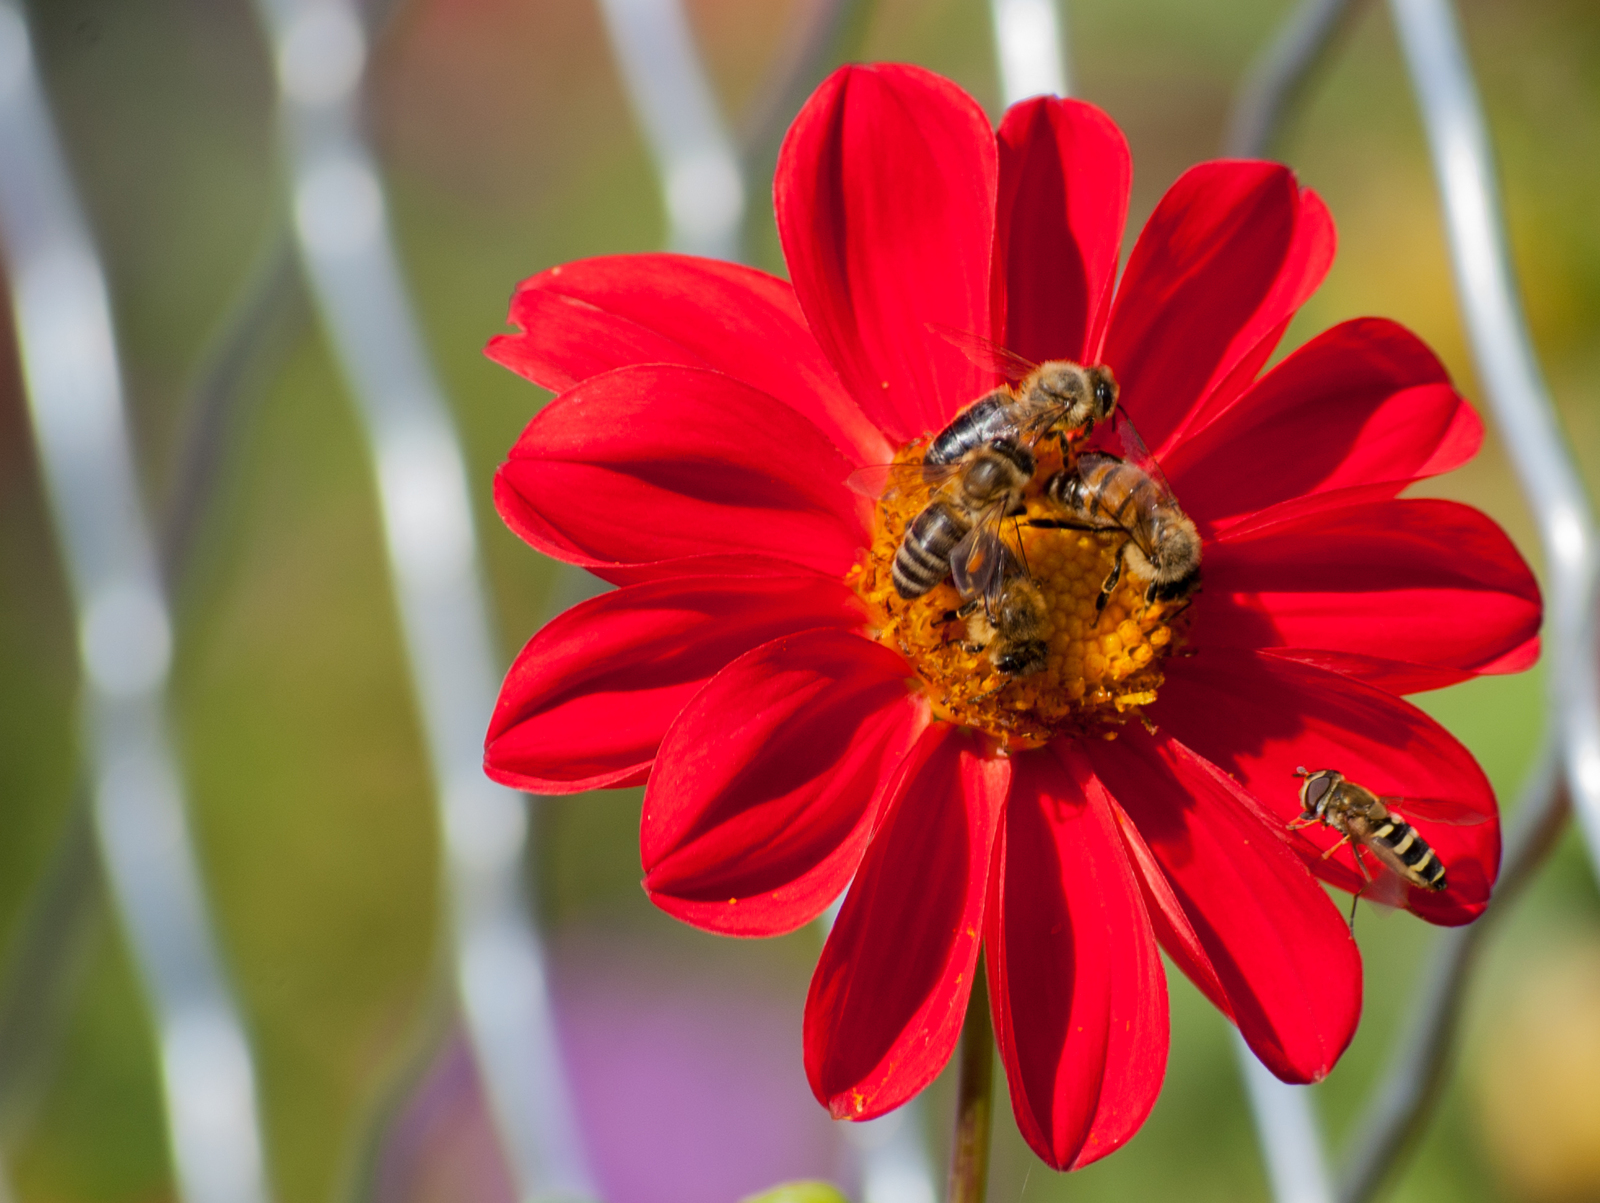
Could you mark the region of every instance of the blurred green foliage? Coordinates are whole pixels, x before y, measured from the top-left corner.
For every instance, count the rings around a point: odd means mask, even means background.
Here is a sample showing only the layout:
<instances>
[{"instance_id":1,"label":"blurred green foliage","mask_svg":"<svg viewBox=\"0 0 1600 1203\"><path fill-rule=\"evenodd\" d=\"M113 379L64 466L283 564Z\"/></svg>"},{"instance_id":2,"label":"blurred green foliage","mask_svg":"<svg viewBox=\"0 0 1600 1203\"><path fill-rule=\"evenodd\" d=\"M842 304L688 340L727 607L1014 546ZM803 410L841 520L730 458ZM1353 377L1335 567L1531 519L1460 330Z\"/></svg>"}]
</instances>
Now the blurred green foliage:
<instances>
[{"instance_id":1,"label":"blurred green foliage","mask_svg":"<svg viewBox=\"0 0 1600 1203\"><path fill-rule=\"evenodd\" d=\"M287 358L253 383L229 445L196 560L175 591L181 624L175 707L202 851L223 941L259 1046L274 1188L284 1203L331 1199L347 1188L370 1119L436 1010L437 834L385 568L369 469L348 401L320 336L307 327ZM480 357L516 279L575 256L655 248L663 227L652 174L618 87L595 11L585 0L414 0L397 11L375 55L371 111L414 298L464 431L506 655L536 627L550 602L551 570L498 524L488 493L493 466L544 397ZM268 62L246 4L203 0L39 0L30 6L58 119L108 262L151 509L168 504L190 381L280 216ZM1463 17L1501 156L1506 204L1535 339L1591 482L1600 460L1600 9L1584 0L1467 1ZM1285 349L1346 316L1378 312L1408 323L1438 349L1469 395L1477 388L1455 310L1429 170L1394 41L1381 7L1370 4L1278 150L1331 204L1342 248L1329 279L1292 328ZM9 322L0 323L0 935L13 930L62 826L77 782L73 630L15 381ZM134 971L110 917L96 926L70 1018L41 1095L1 1134L23 1200L155 1200L170 1197L153 1049ZM1067 6L1075 89L1111 112L1129 135L1137 164L1131 235L1178 172L1216 153L1233 87L1288 8L1282 0L1080 0ZM1165 1094L1128 1149L1067 1180L1043 1169L1000 1108L992 1199L1264 1199L1265 1188L1224 1022L1174 974L1172 1052ZM1600 906L1582 850L1569 836L1531 893L1492 940L1470 996L1463 1071L1394 1197L1409 1202L1513 1198L1482 1125L1480 1057L1540 967L1600 942ZM803 932L762 955L680 928L650 909L638 888L637 791L550 804L538 814L541 857L530 869L546 917L559 933L616 929L675 951L689 972L775 976L799 990L817 943ZM1315 1095L1336 1150L1390 1047L1431 931L1410 919L1363 912L1357 926L1367 965L1367 1015L1350 1053ZM953 76L996 113L998 91L981 0L880 0L863 56L917 61ZM1504 799L1512 800L1542 726L1542 673L1480 681L1419 700L1475 750ZM753 95L789 16L789 3L693 0L689 8L730 115ZM1478 461L1426 491L1468 501L1496 516L1537 564L1532 526L1494 435ZM947 1114L949 1083L939 1083L929 1113ZM769 226L762 265L782 269Z\"/></svg>"}]
</instances>

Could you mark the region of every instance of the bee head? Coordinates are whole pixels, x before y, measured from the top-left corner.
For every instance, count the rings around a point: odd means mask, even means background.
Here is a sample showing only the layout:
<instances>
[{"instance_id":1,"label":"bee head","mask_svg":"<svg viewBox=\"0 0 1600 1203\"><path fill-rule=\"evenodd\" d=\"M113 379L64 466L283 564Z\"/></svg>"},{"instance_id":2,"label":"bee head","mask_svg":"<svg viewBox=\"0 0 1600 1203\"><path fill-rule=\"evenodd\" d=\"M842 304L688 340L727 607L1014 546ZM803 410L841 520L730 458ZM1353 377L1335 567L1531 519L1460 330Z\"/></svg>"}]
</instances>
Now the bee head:
<instances>
[{"instance_id":1,"label":"bee head","mask_svg":"<svg viewBox=\"0 0 1600 1203\"><path fill-rule=\"evenodd\" d=\"M1089 376L1080 365L1063 360L1046 362L1039 369L1031 389L1031 399L1042 408L1060 411L1067 426L1080 426L1096 417L1096 404Z\"/></svg>"},{"instance_id":2,"label":"bee head","mask_svg":"<svg viewBox=\"0 0 1600 1203\"><path fill-rule=\"evenodd\" d=\"M1037 585L1027 575L1019 573L1008 579L996 608L995 625L1013 638L1035 638L1049 613L1046 602Z\"/></svg>"},{"instance_id":3,"label":"bee head","mask_svg":"<svg viewBox=\"0 0 1600 1203\"><path fill-rule=\"evenodd\" d=\"M1154 559L1159 580L1162 584L1179 586L1193 582L1198 574L1202 552L1202 542L1192 521L1186 515L1175 510L1154 525Z\"/></svg>"},{"instance_id":4,"label":"bee head","mask_svg":"<svg viewBox=\"0 0 1600 1203\"><path fill-rule=\"evenodd\" d=\"M1119 394L1119 387L1109 367L1102 364L1091 367L1085 372L1092 396L1092 416L1095 421L1103 421L1109 418L1115 409Z\"/></svg>"},{"instance_id":5,"label":"bee head","mask_svg":"<svg viewBox=\"0 0 1600 1203\"><path fill-rule=\"evenodd\" d=\"M1035 469L1035 461L1031 452L1015 444L997 441L974 451L967 459L967 467L963 477L962 488L969 498L980 503L999 498L1009 490L1023 488L1032 477Z\"/></svg>"},{"instance_id":6,"label":"bee head","mask_svg":"<svg viewBox=\"0 0 1600 1203\"><path fill-rule=\"evenodd\" d=\"M1321 815L1331 792L1335 786L1344 780L1342 774L1335 770L1325 769L1308 772L1302 768L1297 771L1305 779L1300 791L1300 800L1304 813Z\"/></svg>"}]
</instances>

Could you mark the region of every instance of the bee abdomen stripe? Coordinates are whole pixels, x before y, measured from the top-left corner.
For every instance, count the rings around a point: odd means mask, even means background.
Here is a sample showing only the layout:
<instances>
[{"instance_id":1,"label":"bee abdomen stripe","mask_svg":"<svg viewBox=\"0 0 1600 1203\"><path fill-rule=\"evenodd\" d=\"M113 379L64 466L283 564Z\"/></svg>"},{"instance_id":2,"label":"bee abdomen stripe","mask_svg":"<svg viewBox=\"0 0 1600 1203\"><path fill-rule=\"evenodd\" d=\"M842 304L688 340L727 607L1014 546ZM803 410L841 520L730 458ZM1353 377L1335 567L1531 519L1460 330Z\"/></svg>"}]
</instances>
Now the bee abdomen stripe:
<instances>
[{"instance_id":1,"label":"bee abdomen stripe","mask_svg":"<svg viewBox=\"0 0 1600 1203\"><path fill-rule=\"evenodd\" d=\"M917 566L929 570L942 569L946 566L947 558L939 555L920 544L912 541L908 541L902 544L901 553L907 559L915 562Z\"/></svg>"}]
</instances>

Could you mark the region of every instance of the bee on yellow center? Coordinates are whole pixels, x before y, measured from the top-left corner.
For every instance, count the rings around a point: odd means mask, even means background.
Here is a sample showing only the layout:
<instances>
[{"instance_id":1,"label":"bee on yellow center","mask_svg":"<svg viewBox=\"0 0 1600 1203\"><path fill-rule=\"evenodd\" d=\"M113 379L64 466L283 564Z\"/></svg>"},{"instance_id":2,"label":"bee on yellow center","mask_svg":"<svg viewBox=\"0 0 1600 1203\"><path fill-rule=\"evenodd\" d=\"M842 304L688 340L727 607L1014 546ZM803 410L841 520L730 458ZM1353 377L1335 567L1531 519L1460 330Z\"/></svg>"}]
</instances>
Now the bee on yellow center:
<instances>
[{"instance_id":1,"label":"bee on yellow center","mask_svg":"<svg viewBox=\"0 0 1600 1203\"><path fill-rule=\"evenodd\" d=\"M1046 494L1047 483L1067 466L1054 443L1036 446L1037 467L1004 525L1004 541L1018 578L1004 597L964 597L948 577L911 599L895 586L894 564L909 526L929 506L937 487L928 483L887 491L878 503L871 546L847 579L868 609L868 634L910 661L937 717L988 733L1003 750L1039 746L1058 734L1114 737L1118 728L1154 701L1163 678L1159 663L1180 639L1172 624L1186 604L1154 596L1146 581L1124 573L1102 604L1102 591L1127 550L1130 534L1122 530L1066 529L1029 525L1059 517L1060 509ZM903 448L895 463L908 467L923 462L924 442Z\"/></svg>"}]
</instances>

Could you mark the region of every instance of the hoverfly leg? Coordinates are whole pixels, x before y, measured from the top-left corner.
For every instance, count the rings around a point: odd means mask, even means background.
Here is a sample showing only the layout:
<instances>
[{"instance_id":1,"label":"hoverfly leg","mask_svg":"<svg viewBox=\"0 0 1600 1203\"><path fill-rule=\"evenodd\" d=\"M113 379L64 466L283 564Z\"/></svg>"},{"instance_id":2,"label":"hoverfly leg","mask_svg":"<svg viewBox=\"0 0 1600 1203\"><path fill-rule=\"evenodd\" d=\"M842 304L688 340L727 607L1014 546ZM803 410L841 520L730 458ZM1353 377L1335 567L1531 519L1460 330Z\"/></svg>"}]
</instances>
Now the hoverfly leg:
<instances>
[{"instance_id":1,"label":"hoverfly leg","mask_svg":"<svg viewBox=\"0 0 1600 1203\"><path fill-rule=\"evenodd\" d=\"M1348 834L1344 834L1338 842L1323 852L1321 859L1327 860L1342 847L1347 843L1351 842L1352 837ZM1357 864L1360 865L1359 854L1359 849L1356 856ZM1363 875L1365 871L1363 867Z\"/></svg>"},{"instance_id":2,"label":"hoverfly leg","mask_svg":"<svg viewBox=\"0 0 1600 1203\"><path fill-rule=\"evenodd\" d=\"M1362 846L1358 843L1353 846L1353 858L1364 879L1363 885L1353 893L1349 922L1349 929L1353 936L1355 917L1358 902L1367 887L1372 884L1373 879L1361 858Z\"/></svg>"}]
</instances>

